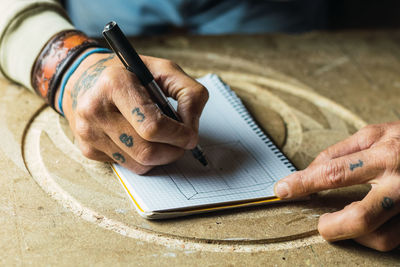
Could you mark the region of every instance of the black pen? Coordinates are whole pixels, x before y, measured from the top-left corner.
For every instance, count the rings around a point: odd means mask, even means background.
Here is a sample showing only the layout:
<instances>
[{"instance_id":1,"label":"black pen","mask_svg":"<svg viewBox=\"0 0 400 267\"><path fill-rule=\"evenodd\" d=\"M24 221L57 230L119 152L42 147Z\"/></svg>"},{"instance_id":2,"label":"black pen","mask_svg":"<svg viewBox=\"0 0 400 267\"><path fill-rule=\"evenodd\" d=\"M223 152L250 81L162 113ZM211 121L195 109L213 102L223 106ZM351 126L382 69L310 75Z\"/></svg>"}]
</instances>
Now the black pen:
<instances>
[{"instance_id":1,"label":"black pen","mask_svg":"<svg viewBox=\"0 0 400 267\"><path fill-rule=\"evenodd\" d=\"M178 121L182 121L174 109L163 92L154 79L153 75L150 72L115 21L107 23L103 31L103 35L106 40L112 49L123 63L127 70L133 72L138 78L148 91L158 106L165 115ZM193 156L205 166L209 164L208 163L202 150L198 144L194 149L191 150Z\"/></svg>"}]
</instances>

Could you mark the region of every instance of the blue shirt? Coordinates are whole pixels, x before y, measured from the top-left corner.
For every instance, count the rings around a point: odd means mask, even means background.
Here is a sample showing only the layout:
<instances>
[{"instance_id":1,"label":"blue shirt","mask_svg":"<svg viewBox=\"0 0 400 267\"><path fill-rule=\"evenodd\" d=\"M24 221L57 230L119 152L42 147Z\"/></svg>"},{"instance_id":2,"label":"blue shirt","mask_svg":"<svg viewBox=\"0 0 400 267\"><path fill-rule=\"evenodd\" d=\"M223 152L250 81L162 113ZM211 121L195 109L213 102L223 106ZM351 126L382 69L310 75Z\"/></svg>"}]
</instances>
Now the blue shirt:
<instances>
[{"instance_id":1,"label":"blue shirt","mask_svg":"<svg viewBox=\"0 0 400 267\"><path fill-rule=\"evenodd\" d=\"M220 34L243 33L287 32L292 33L307 31L324 27L326 0L202 0L83 0L66 0L65 4L72 21L76 27L91 36L100 36L104 25L112 20L116 21L128 35L149 35L166 33L172 28L182 28L193 34Z\"/></svg>"}]
</instances>

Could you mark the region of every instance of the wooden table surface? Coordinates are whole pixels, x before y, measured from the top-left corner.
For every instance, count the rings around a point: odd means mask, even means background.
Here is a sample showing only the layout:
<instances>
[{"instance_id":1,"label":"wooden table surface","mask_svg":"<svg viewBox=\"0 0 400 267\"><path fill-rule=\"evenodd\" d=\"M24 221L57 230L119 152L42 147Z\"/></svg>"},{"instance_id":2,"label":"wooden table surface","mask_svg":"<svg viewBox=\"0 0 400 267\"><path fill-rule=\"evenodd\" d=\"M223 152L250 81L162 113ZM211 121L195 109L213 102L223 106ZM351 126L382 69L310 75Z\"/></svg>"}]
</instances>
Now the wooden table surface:
<instances>
[{"instance_id":1,"label":"wooden table surface","mask_svg":"<svg viewBox=\"0 0 400 267\"><path fill-rule=\"evenodd\" d=\"M0 265L63 265L124 264L157 266L161 264L216 266L239 265L400 265L400 250L380 254L350 241L328 244L317 234L316 227L319 214L336 210L353 201L361 199L368 190L368 186L359 186L322 192L306 201L221 212L163 221L149 221L138 216L108 165L88 160L82 157L76 147L67 122L43 104L42 100L23 88L0 78L0 217ZM366 124L400 120L400 31L358 32L314 33L298 35L223 36L216 37L194 36L180 36L138 39L132 39L140 53L173 59L190 74L197 77L212 72L217 74L236 91L261 126L283 150L299 169L305 168L322 149L352 134Z\"/></svg>"}]
</instances>

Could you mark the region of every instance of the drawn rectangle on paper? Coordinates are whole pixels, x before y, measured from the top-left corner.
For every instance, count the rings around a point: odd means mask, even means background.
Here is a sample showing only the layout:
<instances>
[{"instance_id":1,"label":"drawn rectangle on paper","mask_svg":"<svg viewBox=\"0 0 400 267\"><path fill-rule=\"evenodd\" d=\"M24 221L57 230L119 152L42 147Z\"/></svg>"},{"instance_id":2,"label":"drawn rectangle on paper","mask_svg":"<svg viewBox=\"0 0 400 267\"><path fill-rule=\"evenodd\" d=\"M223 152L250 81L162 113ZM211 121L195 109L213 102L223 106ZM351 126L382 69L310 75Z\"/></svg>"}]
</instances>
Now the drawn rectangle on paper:
<instances>
[{"instance_id":1,"label":"drawn rectangle on paper","mask_svg":"<svg viewBox=\"0 0 400 267\"><path fill-rule=\"evenodd\" d=\"M268 172L246 149L239 140L237 141L205 147L203 148L210 163L210 167L205 168L199 164L194 165L190 163L194 160L190 158L184 158L176 164L163 168L165 172L175 184L180 193L184 195L188 200L204 198L220 197L225 195L234 194L239 194L245 192L252 192L262 190L266 190L273 185L274 181Z\"/></svg>"}]
</instances>

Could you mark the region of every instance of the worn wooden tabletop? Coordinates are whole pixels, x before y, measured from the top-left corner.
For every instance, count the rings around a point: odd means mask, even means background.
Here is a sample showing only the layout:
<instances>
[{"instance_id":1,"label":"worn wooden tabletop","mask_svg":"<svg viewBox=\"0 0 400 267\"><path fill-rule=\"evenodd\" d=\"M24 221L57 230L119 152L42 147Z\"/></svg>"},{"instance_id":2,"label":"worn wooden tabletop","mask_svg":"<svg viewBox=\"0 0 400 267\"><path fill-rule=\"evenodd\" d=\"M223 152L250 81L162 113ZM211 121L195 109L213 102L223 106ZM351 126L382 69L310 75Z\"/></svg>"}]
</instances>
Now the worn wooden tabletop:
<instances>
[{"instance_id":1,"label":"worn wooden tabletop","mask_svg":"<svg viewBox=\"0 0 400 267\"><path fill-rule=\"evenodd\" d=\"M368 190L368 185L323 192L306 201L221 212L163 221L148 221L138 216L108 165L91 161L82 157L76 147L66 121L44 105L40 99L26 90L0 78L0 249L0 265L52 264L59 265L125 264L157 266L161 264L216 266L237 265L400 265L400 250L381 254L350 241L329 244L318 235L316 228L318 217L322 213L339 209L352 201L362 198ZM216 73L237 92L259 123L297 166L302 170L324 148L352 134L366 124L400 120L400 31L386 32L360 32L312 33L295 36L280 35L201 37L188 37L180 36L132 40L141 53L173 59L192 75L197 77L210 72Z\"/></svg>"}]
</instances>

